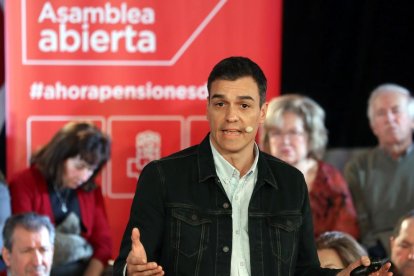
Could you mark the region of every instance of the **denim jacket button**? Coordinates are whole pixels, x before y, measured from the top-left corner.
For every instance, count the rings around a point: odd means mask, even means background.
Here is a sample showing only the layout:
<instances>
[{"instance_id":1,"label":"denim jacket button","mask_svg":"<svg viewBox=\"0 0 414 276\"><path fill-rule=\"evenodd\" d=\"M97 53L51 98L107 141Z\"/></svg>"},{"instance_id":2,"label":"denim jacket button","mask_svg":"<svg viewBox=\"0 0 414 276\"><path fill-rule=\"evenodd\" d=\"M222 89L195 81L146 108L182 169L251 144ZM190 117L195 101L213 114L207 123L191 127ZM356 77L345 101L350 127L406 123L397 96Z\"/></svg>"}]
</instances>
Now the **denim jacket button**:
<instances>
[{"instance_id":1,"label":"denim jacket button","mask_svg":"<svg viewBox=\"0 0 414 276\"><path fill-rule=\"evenodd\" d=\"M225 202L224 204L223 202L223 207L224 209L228 209L230 205L228 204L230 203Z\"/></svg>"},{"instance_id":2,"label":"denim jacket button","mask_svg":"<svg viewBox=\"0 0 414 276\"><path fill-rule=\"evenodd\" d=\"M229 247L228 246L224 246L222 249L224 253L225 251L225 253L229 252Z\"/></svg>"}]
</instances>

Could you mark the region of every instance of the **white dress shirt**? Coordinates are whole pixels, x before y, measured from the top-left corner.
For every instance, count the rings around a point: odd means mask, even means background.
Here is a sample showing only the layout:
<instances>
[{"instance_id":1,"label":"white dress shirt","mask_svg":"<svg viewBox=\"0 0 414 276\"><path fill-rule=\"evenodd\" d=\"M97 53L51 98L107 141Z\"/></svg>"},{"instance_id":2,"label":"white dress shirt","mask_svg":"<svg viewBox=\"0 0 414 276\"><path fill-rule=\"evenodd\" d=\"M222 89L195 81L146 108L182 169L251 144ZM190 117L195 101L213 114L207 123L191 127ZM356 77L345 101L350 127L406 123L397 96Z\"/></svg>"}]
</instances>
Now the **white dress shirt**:
<instances>
[{"instance_id":1,"label":"white dress shirt","mask_svg":"<svg viewBox=\"0 0 414 276\"><path fill-rule=\"evenodd\" d=\"M254 148L255 158L251 167L244 176L240 176L240 172L221 156L210 141L214 161L217 174L232 205L232 244L231 267L231 272L230 276L251 276L250 259L250 253L248 227L248 209L250 200L257 178L257 166L259 151L256 143Z\"/></svg>"}]
</instances>

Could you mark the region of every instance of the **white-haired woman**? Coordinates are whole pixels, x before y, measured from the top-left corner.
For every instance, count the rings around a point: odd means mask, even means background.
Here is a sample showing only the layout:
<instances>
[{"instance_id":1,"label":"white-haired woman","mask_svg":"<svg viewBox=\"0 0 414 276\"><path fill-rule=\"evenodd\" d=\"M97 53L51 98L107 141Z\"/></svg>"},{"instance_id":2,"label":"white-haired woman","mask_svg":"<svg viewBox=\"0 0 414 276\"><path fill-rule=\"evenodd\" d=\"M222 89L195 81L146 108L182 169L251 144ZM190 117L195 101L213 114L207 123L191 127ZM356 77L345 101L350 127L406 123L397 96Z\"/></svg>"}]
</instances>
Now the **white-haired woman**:
<instances>
[{"instance_id":1,"label":"white-haired woman","mask_svg":"<svg viewBox=\"0 0 414 276\"><path fill-rule=\"evenodd\" d=\"M302 172L308 186L311 207L313 218L315 238L325 231L337 230L348 233L356 238L360 237L355 210L347 184L339 171L332 166L322 161L327 142L327 131L324 124L325 113L321 107L314 101L306 96L294 94L288 94L272 99L269 104L263 131L261 144L264 151L294 166Z\"/></svg>"}]
</instances>

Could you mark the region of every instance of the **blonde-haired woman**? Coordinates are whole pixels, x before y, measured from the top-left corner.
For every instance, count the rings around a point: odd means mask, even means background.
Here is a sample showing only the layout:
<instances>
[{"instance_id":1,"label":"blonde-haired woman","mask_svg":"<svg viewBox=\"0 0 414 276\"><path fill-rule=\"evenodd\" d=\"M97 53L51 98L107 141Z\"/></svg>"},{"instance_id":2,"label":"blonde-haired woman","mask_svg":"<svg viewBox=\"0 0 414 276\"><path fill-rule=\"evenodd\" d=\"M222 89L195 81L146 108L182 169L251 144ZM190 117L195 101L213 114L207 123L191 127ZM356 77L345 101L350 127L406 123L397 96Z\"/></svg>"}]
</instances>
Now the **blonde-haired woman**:
<instances>
[{"instance_id":1,"label":"blonde-haired woman","mask_svg":"<svg viewBox=\"0 0 414 276\"><path fill-rule=\"evenodd\" d=\"M324 124L325 114L322 108L314 101L306 96L294 94L287 94L273 99L269 102L261 144L264 151L294 166L303 173L308 187L313 220L315 237L326 231L336 230L346 232L358 239L359 235L356 214L348 187L341 173L334 167L322 161L327 142L327 131Z\"/></svg>"},{"instance_id":2,"label":"blonde-haired woman","mask_svg":"<svg viewBox=\"0 0 414 276\"><path fill-rule=\"evenodd\" d=\"M367 252L364 247L360 244L351 236L349 234L338 231L327 231L329 232L322 233L315 241L317 249L318 257L323 268L327 268L342 269L359 259L363 256L368 256Z\"/></svg>"}]
</instances>

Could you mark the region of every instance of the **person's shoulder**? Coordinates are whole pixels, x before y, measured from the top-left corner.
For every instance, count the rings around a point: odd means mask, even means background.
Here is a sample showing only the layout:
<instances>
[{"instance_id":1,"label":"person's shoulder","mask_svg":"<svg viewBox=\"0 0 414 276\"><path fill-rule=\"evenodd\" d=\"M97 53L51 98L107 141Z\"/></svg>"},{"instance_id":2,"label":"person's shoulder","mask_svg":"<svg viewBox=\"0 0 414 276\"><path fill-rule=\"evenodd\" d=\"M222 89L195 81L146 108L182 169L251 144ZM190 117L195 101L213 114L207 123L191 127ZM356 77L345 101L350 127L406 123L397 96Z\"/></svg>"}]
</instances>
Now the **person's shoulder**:
<instances>
[{"instance_id":1,"label":"person's shoulder","mask_svg":"<svg viewBox=\"0 0 414 276\"><path fill-rule=\"evenodd\" d=\"M264 159L269 164L273 166L276 166L290 168L294 168L294 167L282 160L265 152L261 151L260 152L260 157Z\"/></svg>"},{"instance_id":2,"label":"person's shoulder","mask_svg":"<svg viewBox=\"0 0 414 276\"><path fill-rule=\"evenodd\" d=\"M368 148L362 149L358 151L355 151L351 158L350 157L348 161L345 165L345 167L363 167L367 165L372 160L377 158L379 154L381 154L380 150L377 146L373 148Z\"/></svg>"},{"instance_id":3,"label":"person's shoulder","mask_svg":"<svg viewBox=\"0 0 414 276\"><path fill-rule=\"evenodd\" d=\"M302 173L295 167L278 158L266 153L261 151L260 154L261 157L268 165L273 171L278 171L289 172L293 174L297 174L301 175Z\"/></svg>"},{"instance_id":4,"label":"person's shoulder","mask_svg":"<svg viewBox=\"0 0 414 276\"><path fill-rule=\"evenodd\" d=\"M323 161L318 161L318 168L323 174L324 175L342 175L342 174L338 168L331 164Z\"/></svg>"},{"instance_id":5,"label":"person's shoulder","mask_svg":"<svg viewBox=\"0 0 414 276\"><path fill-rule=\"evenodd\" d=\"M193 163L197 162L195 160L196 158L198 145L195 145L176 152L166 156L159 159L153 160L146 165L145 166L146 170L154 169L158 166L168 166L166 167L174 166L178 166L188 164L188 162Z\"/></svg>"},{"instance_id":6,"label":"person's shoulder","mask_svg":"<svg viewBox=\"0 0 414 276\"><path fill-rule=\"evenodd\" d=\"M17 172L11 176L9 181L8 182L9 186L18 185L32 185L35 183L42 183L45 181L43 176L39 170L33 165Z\"/></svg>"},{"instance_id":7,"label":"person's shoulder","mask_svg":"<svg viewBox=\"0 0 414 276\"><path fill-rule=\"evenodd\" d=\"M22 179L31 178L37 177L40 173L40 171L33 165L18 171L11 176L9 182L11 182Z\"/></svg>"},{"instance_id":8,"label":"person's shoulder","mask_svg":"<svg viewBox=\"0 0 414 276\"><path fill-rule=\"evenodd\" d=\"M198 145L194 145L194 146L189 147L171 154L158 160L159 162L174 161L174 160L186 158L194 156L198 153L197 152Z\"/></svg>"},{"instance_id":9,"label":"person's shoulder","mask_svg":"<svg viewBox=\"0 0 414 276\"><path fill-rule=\"evenodd\" d=\"M3 201L5 199L3 198L8 198L10 197L9 192L9 190L7 186L4 182L0 182L0 197Z\"/></svg>"},{"instance_id":10,"label":"person's shoulder","mask_svg":"<svg viewBox=\"0 0 414 276\"><path fill-rule=\"evenodd\" d=\"M195 145L176 152L166 156L159 159L153 160L147 163L144 167L141 174L147 174L156 173L161 170L165 172L176 173L181 170L193 167L198 164L197 157L197 145Z\"/></svg>"}]
</instances>

